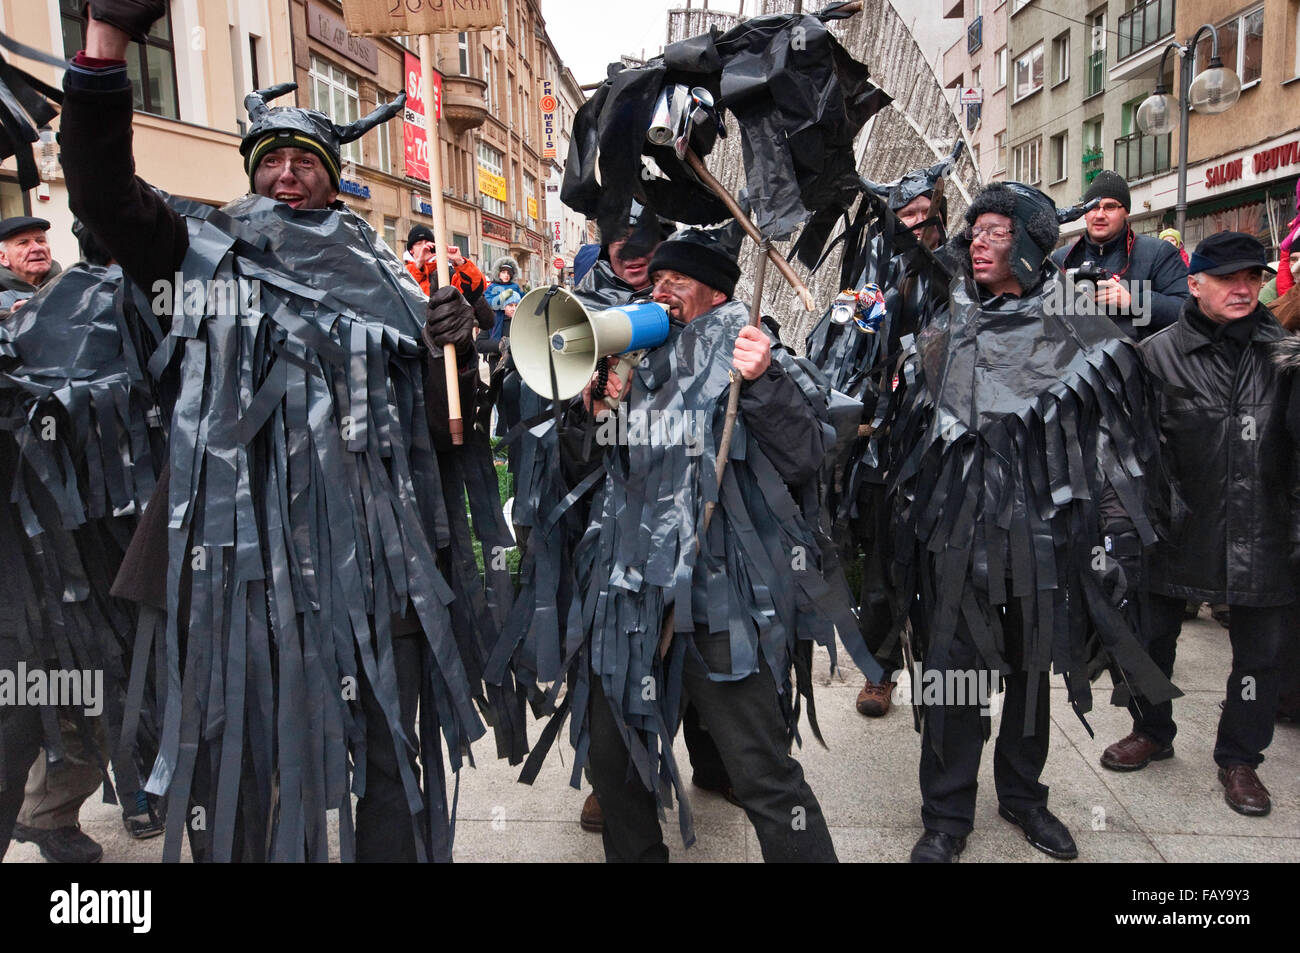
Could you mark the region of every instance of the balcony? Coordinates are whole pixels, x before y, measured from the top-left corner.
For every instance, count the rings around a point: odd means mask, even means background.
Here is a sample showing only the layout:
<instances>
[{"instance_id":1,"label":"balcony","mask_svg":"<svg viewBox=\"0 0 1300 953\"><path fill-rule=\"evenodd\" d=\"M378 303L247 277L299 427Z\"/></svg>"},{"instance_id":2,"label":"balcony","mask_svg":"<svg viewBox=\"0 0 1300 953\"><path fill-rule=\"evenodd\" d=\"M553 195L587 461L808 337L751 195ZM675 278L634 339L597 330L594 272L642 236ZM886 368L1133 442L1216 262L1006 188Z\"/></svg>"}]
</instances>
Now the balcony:
<instances>
[{"instance_id":1,"label":"balcony","mask_svg":"<svg viewBox=\"0 0 1300 953\"><path fill-rule=\"evenodd\" d=\"M488 115L488 106L484 99L487 88L487 81L472 76L456 75L446 75L443 80L443 120L449 124L457 135L482 126Z\"/></svg>"},{"instance_id":2,"label":"balcony","mask_svg":"<svg viewBox=\"0 0 1300 953\"><path fill-rule=\"evenodd\" d=\"M1145 135L1139 132L1114 139L1114 170L1127 181L1131 182L1171 170L1171 134L1156 136Z\"/></svg>"},{"instance_id":3,"label":"balcony","mask_svg":"<svg viewBox=\"0 0 1300 953\"><path fill-rule=\"evenodd\" d=\"M1175 15L1175 0L1148 0L1118 18L1117 61L1122 61L1140 52L1165 37L1173 34Z\"/></svg>"},{"instance_id":4,"label":"balcony","mask_svg":"<svg viewBox=\"0 0 1300 953\"><path fill-rule=\"evenodd\" d=\"M982 16L978 16L968 25L967 34L967 50L968 54L972 54L978 50L982 45Z\"/></svg>"}]
</instances>

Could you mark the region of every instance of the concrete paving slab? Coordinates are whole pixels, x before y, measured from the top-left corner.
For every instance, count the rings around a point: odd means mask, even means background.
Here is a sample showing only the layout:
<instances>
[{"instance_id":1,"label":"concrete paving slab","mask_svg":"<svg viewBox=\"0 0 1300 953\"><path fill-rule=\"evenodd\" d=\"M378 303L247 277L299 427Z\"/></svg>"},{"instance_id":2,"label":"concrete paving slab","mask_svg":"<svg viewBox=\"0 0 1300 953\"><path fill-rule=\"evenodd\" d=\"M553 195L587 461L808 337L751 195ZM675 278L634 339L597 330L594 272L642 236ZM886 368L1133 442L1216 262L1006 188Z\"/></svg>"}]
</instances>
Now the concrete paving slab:
<instances>
[{"instance_id":1,"label":"concrete paving slab","mask_svg":"<svg viewBox=\"0 0 1300 953\"><path fill-rule=\"evenodd\" d=\"M1274 796L1273 814L1263 819L1241 817L1224 805L1211 755L1230 654L1225 630L1204 615L1185 625L1174 680L1188 694L1174 703L1180 729L1175 758L1127 775L1104 770L1097 762L1104 747L1130 731L1128 712L1110 707L1106 676L1094 686L1094 710L1087 716L1096 736L1091 738L1070 707L1063 687L1055 680L1051 696L1051 750L1043 778L1051 790L1049 805L1070 827L1080 848L1082 862L1300 862L1300 726L1279 725L1260 774ZM842 861L905 861L921 831L918 771L920 744L908 707L897 707L883 719L863 719L853 707L863 678L842 651L840 672L830 675L828 654L818 650L814 662L818 716L828 748L817 743L804 723L804 745L794 753L821 805ZM600 837L580 830L577 819L587 791L568 787L573 755L565 739L557 743L533 787L517 784L518 768L491 759L491 744L479 745L479 767L463 771L455 858L464 862L558 861L597 862L604 858ZM664 821L665 841L674 862L761 861L761 852L744 812L715 795L691 788L698 842L689 852L681 846L675 810ZM1020 832L997 815L991 741L981 762L975 828L962 859L967 862L1055 862L1028 845ZM93 798L82 810L82 827L105 847L105 862L158 862L163 840L133 842L121 827L119 809ZM5 863L41 862L34 845L13 844ZM689 779L689 760L680 738L674 752ZM529 736L535 739L542 726L533 723Z\"/></svg>"}]
</instances>

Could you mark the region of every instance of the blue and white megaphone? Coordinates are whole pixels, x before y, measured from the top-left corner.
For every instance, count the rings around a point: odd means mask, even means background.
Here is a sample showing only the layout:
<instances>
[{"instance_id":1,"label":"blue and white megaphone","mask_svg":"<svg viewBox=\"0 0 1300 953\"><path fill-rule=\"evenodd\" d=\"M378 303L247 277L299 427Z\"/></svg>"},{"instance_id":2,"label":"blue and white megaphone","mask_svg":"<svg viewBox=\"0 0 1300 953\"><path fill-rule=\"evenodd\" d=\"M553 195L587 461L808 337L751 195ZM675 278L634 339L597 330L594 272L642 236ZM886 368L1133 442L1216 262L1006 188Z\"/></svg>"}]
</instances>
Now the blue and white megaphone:
<instances>
[{"instance_id":1,"label":"blue and white megaphone","mask_svg":"<svg viewBox=\"0 0 1300 953\"><path fill-rule=\"evenodd\" d=\"M595 373L598 359L605 356L620 356L619 366L614 371L626 382L630 366L640 360L640 352L663 344L669 336L668 312L662 305L651 302L639 302L591 313L573 294L557 286L535 289L527 294L519 305L511 325L510 346L516 367L525 384L545 398L567 400L581 393ZM552 394L552 366L556 393Z\"/></svg>"}]
</instances>

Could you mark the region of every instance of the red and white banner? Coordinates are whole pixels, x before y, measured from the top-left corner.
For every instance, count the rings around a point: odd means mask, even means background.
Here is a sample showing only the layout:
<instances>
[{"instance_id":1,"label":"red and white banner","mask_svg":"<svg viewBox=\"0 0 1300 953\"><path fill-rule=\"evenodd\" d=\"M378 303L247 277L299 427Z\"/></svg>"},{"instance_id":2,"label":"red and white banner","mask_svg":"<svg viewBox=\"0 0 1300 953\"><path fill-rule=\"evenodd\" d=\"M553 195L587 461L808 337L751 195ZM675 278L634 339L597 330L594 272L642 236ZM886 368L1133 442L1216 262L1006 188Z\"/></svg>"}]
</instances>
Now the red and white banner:
<instances>
[{"instance_id":1,"label":"red and white banner","mask_svg":"<svg viewBox=\"0 0 1300 953\"><path fill-rule=\"evenodd\" d=\"M429 182L428 161L428 147L425 117L425 92L423 88L421 64L418 56L406 51L404 58L407 98L404 114L403 130L406 175L423 182ZM432 98L436 118L440 120L442 112L442 75L436 70L432 70L433 82Z\"/></svg>"}]
</instances>

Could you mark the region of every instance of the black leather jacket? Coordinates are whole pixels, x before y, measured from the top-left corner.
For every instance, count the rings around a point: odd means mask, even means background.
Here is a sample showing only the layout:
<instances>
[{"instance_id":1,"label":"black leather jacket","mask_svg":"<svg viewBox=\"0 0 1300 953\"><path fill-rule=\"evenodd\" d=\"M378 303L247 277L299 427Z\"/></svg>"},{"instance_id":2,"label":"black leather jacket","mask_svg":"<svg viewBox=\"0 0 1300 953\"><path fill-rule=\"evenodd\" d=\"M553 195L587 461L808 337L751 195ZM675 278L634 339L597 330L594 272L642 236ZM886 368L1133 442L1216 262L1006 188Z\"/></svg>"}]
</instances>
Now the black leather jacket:
<instances>
[{"instance_id":1,"label":"black leather jacket","mask_svg":"<svg viewBox=\"0 0 1300 953\"><path fill-rule=\"evenodd\" d=\"M1292 602L1296 595L1294 572L1288 561L1292 545L1300 540L1300 463L1296 441L1286 428L1286 415L1293 375L1284 374L1275 362L1276 344L1287 336L1266 307L1258 306L1254 332L1241 349L1226 339L1214 340L1189 319L1189 314L1200 315L1194 298L1187 301L1177 323L1143 342L1141 347L1153 373L1165 382L1160 401L1160 422L1165 464L1173 490L1168 541L1157 545L1150 561L1149 584L1153 591L1176 597L1249 606L1277 606Z\"/></svg>"}]
</instances>

